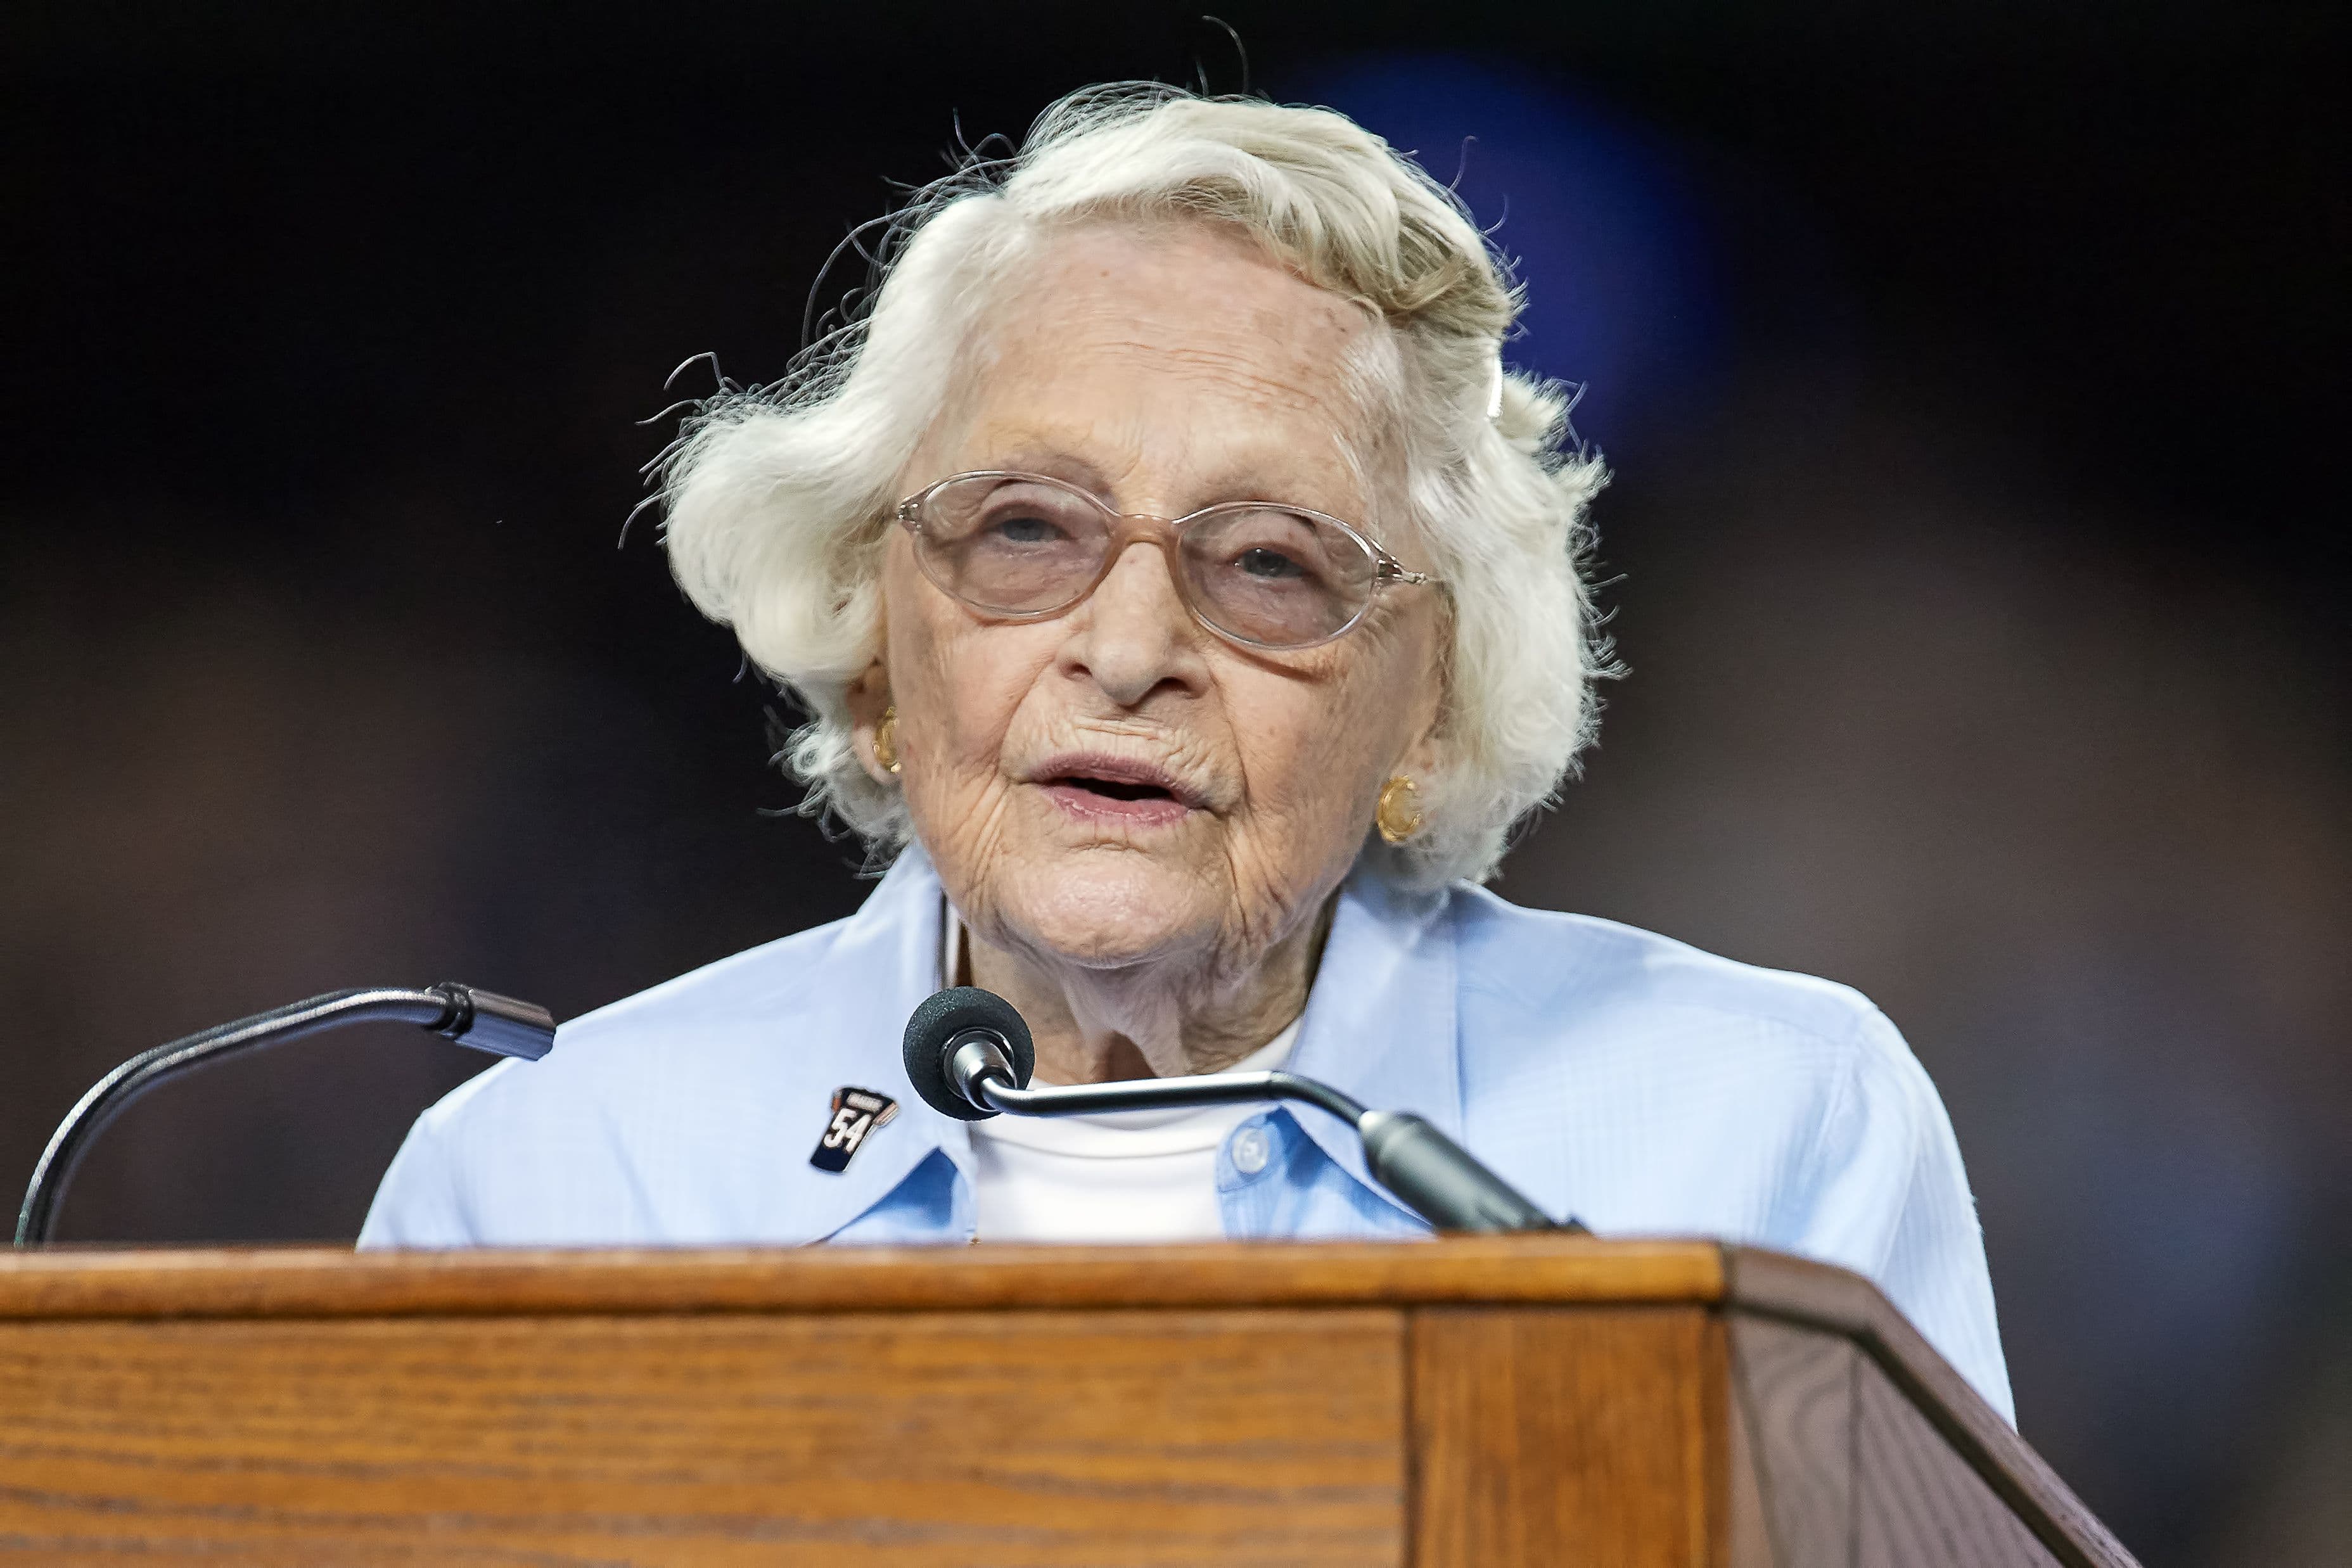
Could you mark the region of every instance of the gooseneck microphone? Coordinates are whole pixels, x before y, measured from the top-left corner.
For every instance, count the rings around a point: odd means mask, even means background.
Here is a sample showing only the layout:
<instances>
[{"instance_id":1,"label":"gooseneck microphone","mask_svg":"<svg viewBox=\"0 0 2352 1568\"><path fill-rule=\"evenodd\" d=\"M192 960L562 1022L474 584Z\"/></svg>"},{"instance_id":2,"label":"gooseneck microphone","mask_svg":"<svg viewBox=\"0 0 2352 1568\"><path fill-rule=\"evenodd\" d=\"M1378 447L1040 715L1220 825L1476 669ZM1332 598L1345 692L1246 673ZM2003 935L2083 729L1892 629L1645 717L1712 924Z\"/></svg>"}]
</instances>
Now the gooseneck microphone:
<instances>
[{"instance_id":1,"label":"gooseneck microphone","mask_svg":"<svg viewBox=\"0 0 2352 1568\"><path fill-rule=\"evenodd\" d=\"M989 991L967 987L944 989L926 999L911 1015L904 1039L904 1064L917 1093L936 1111L964 1121L981 1121L999 1113L1054 1116L1275 1100L1308 1103L1350 1124L1360 1136L1367 1166L1377 1181L1442 1232L1582 1231L1577 1222L1558 1223L1425 1120L1411 1113L1370 1110L1328 1084L1280 1071L1031 1088L1035 1051L1024 1019L1009 1002Z\"/></svg>"},{"instance_id":2,"label":"gooseneck microphone","mask_svg":"<svg viewBox=\"0 0 2352 1568\"><path fill-rule=\"evenodd\" d=\"M393 1020L415 1023L478 1051L536 1061L549 1052L557 1027L547 1009L449 981L423 989L373 988L333 992L224 1025L156 1047L124 1062L93 1086L66 1115L39 1159L20 1211L15 1243L20 1248L47 1243L67 1186L92 1141L131 1103L171 1077L241 1052L357 1023Z\"/></svg>"}]
</instances>

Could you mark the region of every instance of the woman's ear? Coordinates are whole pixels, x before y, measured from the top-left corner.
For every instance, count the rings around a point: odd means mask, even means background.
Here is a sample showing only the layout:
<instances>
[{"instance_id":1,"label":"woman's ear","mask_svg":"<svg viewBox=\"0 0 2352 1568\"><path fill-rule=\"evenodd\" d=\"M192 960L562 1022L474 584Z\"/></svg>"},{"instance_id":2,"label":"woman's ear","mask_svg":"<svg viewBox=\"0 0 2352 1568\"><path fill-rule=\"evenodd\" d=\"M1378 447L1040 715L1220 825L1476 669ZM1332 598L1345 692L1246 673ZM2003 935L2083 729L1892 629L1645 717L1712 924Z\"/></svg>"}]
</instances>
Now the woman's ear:
<instances>
[{"instance_id":1,"label":"woman's ear","mask_svg":"<svg viewBox=\"0 0 2352 1568\"><path fill-rule=\"evenodd\" d=\"M887 785L891 782L891 772L877 755L876 741L877 731L891 706L890 685L887 668L878 658L852 680L845 695L850 715L852 747L863 769L877 783Z\"/></svg>"},{"instance_id":2,"label":"woman's ear","mask_svg":"<svg viewBox=\"0 0 2352 1568\"><path fill-rule=\"evenodd\" d=\"M1451 679L1451 615L1439 622L1440 653L1432 660L1426 674L1412 683L1409 722L1411 738L1398 762L1395 772L1422 781L1434 778L1447 766L1452 749L1447 737L1446 714Z\"/></svg>"},{"instance_id":3,"label":"woman's ear","mask_svg":"<svg viewBox=\"0 0 2352 1568\"><path fill-rule=\"evenodd\" d=\"M1427 780L1438 775L1444 768L1448 749L1436 724L1433 723L1406 751L1401 760L1396 772L1419 780Z\"/></svg>"}]
</instances>

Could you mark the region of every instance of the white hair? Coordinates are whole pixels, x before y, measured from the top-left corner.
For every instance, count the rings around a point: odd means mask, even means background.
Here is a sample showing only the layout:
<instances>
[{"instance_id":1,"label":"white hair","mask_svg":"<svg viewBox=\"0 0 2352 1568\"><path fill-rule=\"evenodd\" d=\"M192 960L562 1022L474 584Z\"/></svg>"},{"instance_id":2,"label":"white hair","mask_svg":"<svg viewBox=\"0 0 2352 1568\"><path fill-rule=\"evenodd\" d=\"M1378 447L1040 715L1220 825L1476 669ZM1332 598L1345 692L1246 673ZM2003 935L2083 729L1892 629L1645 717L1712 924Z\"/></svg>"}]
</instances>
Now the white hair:
<instances>
[{"instance_id":1,"label":"white hair","mask_svg":"<svg viewBox=\"0 0 2352 1568\"><path fill-rule=\"evenodd\" d=\"M1025 246L1073 223L1200 221L1243 231L1298 277L1362 306L1386 327L1367 361L1401 444L1406 493L1384 510L1410 517L1453 601L1440 729L1444 765L1421 785L1425 828L1393 851L1368 833L1366 852L1412 886L1492 875L1516 821L1549 803L1595 727L1594 679L1608 673L1582 570L1590 539L1583 515L1606 472L1570 440L1563 388L1503 371L1499 350L1522 302L1507 269L1453 194L1406 157L1337 112L1129 84L1086 89L1050 107L1017 154L992 161L972 153L888 221L866 307L808 347L777 385L733 389L698 404L657 464L672 570L696 607L735 631L749 658L798 697L812 716L778 758L809 788L804 810L831 810L887 853L910 832L901 794L867 776L852 751L847 688L877 654L880 559L902 470L940 410L975 328Z\"/></svg>"}]
</instances>

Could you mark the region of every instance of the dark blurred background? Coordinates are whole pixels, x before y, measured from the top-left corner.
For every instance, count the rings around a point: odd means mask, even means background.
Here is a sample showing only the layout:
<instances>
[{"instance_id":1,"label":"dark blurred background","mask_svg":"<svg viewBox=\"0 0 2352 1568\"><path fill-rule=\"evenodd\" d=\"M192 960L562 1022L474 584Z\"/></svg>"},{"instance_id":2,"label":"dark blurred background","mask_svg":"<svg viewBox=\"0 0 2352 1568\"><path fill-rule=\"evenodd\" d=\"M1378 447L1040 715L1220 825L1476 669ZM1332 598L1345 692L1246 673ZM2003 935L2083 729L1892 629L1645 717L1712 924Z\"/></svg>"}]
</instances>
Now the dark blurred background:
<instances>
[{"instance_id":1,"label":"dark blurred background","mask_svg":"<svg viewBox=\"0 0 2352 1568\"><path fill-rule=\"evenodd\" d=\"M1617 469L1598 512L1624 680L1585 779L1509 861L1502 891L1862 986L1900 1022L1946 1094L1979 1193L2024 1431L2151 1565L2342 1561L2352 1475L2352 778L2340 386L2347 311L2344 9L2248 4L1405 5L1219 2L1249 57L1188 5L562 6L16 5L0 20L8 341L0 430L0 1175L19 1181L75 1095L114 1061L157 1040L325 988L456 977L546 1001L562 1017L856 905L856 851L788 812L797 792L765 766L767 712L782 708L672 588L648 518L620 540L677 362L706 350L738 381L782 371L826 254L963 140L1021 131L1051 97L1091 80L1150 76L1342 107L1459 185L1522 267L1534 302L1514 361L1589 386L1576 421ZM482 1060L399 1032L307 1044L168 1090L129 1114L85 1169L60 1226L72 1239L349 1238L408 1121Z\"/></svg>"}]
</instances>

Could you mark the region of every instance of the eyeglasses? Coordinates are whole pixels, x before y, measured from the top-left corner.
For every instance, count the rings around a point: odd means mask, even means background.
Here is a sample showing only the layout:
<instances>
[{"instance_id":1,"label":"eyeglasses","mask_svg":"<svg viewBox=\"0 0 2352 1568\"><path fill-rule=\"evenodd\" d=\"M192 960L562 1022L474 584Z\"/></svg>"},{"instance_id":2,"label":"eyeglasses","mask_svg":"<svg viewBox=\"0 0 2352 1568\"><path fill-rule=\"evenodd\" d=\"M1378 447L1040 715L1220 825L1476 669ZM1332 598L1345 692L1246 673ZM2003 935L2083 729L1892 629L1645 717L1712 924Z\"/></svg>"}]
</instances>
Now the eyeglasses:
<instances>
[{"instance_id":1,"label":"eyeglasses","mask_svg":"<svg viewBox=\"0 0 2352 1568\"><path fill-rule=\"evenodd\" d=\"M1380 592L1393 585L1435 584L1433 576L1409 570L1385 549L1336 517L1300 508L1248 500L1215 505L1174 520L1116 512L1094 496L1066 482L1037 475L993 471L955 474L901 501L896 517L912 537L917 562L932 583L974 610L1006 620L1038 621L1064 613L1095 591L1130 543L1150 541L1164 552L1180 595L1196 621L1223 638L1250 648L1289 651L1312 647L1344 635L1363 619Z\"/></svg>"}]
</instances>

